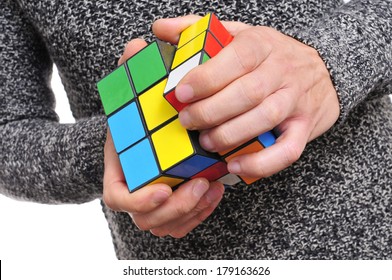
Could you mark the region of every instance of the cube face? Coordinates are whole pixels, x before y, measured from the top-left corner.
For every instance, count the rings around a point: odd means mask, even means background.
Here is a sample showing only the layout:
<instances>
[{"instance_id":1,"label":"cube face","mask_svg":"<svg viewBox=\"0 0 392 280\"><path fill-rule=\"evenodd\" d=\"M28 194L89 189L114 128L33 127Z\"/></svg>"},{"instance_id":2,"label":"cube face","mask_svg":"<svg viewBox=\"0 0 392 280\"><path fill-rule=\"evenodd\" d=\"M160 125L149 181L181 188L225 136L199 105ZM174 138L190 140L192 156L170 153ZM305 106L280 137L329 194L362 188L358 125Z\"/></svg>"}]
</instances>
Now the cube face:
<instances>
[{"instance_id":1,"label":"cube face","mask_svg":"<svg viewBox=\"0 0 392 280\"><path fill-rule=\"evenodd\" d=\"M177 50L171 67L172 71L174 69L182 63L202 50L205 44L206 34L206 32L204 32L200 34L195 38Z\"/></svg>"},{"instance_id":2,"label":"cube face","mask_svg":"<svg viewBox=\"0 0 392 280\"><path fill-rule=\"evenodd\" d=\"M219 20L214 14L210 14L210 31L213 35L223 47L227 46L233 39L233 36L227 31L223 25Z\"/></svg>"},{"instance_id":3,"label":"cube face","mask_svg":"<svg viewBox=\"0 0 392 280\"><path fill-rule=\"evenodd\" d=\"M97 83L98 90L103 104L104 110L106 115L109 115L115 111L134 98L134 92L127 74L125 66L121 65L115 70L103 79Z\"/></svg>"},{"instance_id":4,"label":"cube face","mask_svg":"<svg viewBox=\"0 0 392 280\"><path fill-rule=\"evenodd\" d=\"M130 104L123 108L115 114L111 115L108 119L108 122L116 151L118 153L119 153L128 147L132 145L146 136L146 133L140 115L140 113L135 102L130 103Z\"/></svg>"},{"instance_id":5,"label":"cube face","mask_svg":"<svg viewBox=\"0 0 392 280\"><path fill-rule=\"evenodd\" d=\"M223 47L216 39L212 34L208 32L206 35L205 50L209 57L213 57L219 53Z\"/></svg>"},{"instance_id":6,"label":"cube face","mask_svg":"<svg viewBox=\"0 0 392 280\"><path fill-rule=\"evenodd\" d=\"M275 141L275 137L272 132L265 133L238 147L227 151L220 155L204 151L198 141L199 133L194 131L188 131L180 124L177 113L187 105L178 101L175 96L175 89L180 80L190 71L219 53L221 49L231 41L232 37L213 14L209 14L194 25L185 30L181 35L177 49L171 45L158 40L151 43L130 58L97 84L105 112L108 117L108 123L128 187L131 192L151 184L162 183L175 187L188 180L201 177L206 178L211 181L216 180L229 185L235 184L242 180L247 183L253 182L257 178L241 178L228 172L226 162L236 156L248 153L257 152L272 145Z\"/></svg>"}]
</instances>

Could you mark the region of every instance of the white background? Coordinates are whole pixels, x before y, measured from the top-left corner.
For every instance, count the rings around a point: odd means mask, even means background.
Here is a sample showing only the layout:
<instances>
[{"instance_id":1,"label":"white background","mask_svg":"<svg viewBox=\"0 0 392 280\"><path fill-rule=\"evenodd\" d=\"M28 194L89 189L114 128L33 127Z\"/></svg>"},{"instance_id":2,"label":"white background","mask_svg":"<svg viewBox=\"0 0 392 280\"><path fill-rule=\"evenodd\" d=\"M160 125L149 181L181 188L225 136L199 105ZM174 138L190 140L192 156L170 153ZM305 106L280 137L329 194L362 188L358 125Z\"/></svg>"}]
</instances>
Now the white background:
<instances>
[{"instance_id":1,"label":"white background","mask_svg":"<svg viewBox=\"0 0 392 280\"><path fill-rule=\"evenodd\" d=\"M93 261L98 260L116 260L110 233L98 200L80 205L45 205L28 202L15 201L0 194L0 259L44 259L53 258L59 260L79 259ZM56 110L60 117L60 122L65 123L75 122L70 112L67 98L57 73L57 69L54 69L52 84L56 97Z\"/></svg>"}]
</instances>

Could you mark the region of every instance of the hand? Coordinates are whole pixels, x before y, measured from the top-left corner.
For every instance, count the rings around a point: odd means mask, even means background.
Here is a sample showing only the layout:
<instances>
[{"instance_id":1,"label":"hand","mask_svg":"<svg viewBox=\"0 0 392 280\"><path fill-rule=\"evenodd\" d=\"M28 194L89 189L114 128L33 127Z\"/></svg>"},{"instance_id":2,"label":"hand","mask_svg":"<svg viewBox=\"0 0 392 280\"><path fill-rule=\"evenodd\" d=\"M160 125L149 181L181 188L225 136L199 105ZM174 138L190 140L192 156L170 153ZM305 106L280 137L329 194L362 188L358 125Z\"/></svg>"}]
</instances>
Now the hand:
<instances>
[{"instance_id":1,"label":"hand","mask_svg":"<svg viewBox=\"0 0 392 280\"><path fill-rule=\"evenodd\" d=\"M212 151L221 151L241 144L264 132L276 128L279 134L276 144L259 152L235 157L228 164L228 168L231 173L251 177L267 177L287 167L299 159L307 143L327 131L337 120L340 112L338 99L328 71L316 50L269 27L253 27L237 22L224 22L225 27L234 37L233 41L213 58L189 72L180 82L176 89L176 96L179 101L191 104L182 110L179 117L182 124L189 129L203 130L200 137L200 143L206 149ZM157 20L154 24L153 30L157 37L173 43L177 42L181 31L198 20L196 16Z\"/></svg>"},{"instance_id":2,"label":"hand","mask_svg":"<svg viewBox=\"0 0 392 280\"><path fill-rule=\"evenodd\" d=\"M169 235L176 238L183 237L207 218L218 205L223 195L224 189L223 184L216 182L209 183L206 179L196 179L185 183L178 188L174 193L169 186L162 184L157 184L144 187L131 194L128 190L119 160L115 150L110 131L108 130L104 151L104 162L105 166L103 183L104 187L103 194L103 199L107 206L116 211L128 212L135 224L142 230L148 230L153 234L157 236L164 236ZM143 40L137 39L131 41L126 47L123 56L119 59L119 64L123 63L128 58L146 45Z\"/></svg>"}]
</instances>

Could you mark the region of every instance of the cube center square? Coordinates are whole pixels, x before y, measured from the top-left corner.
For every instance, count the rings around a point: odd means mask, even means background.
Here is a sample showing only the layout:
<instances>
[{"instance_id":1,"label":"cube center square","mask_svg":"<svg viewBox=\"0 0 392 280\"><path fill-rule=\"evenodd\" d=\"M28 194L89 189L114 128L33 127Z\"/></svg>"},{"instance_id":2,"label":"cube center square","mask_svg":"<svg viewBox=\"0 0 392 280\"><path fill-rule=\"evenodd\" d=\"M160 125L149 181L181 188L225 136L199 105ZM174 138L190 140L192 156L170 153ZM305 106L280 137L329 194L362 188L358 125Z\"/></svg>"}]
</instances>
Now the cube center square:
<instances>
[{"instance_id":1,"label":"cube center square","mask_svg":"<svg viewBox=\"0 0 392 280\"><path fill-rule=\"evenodd\" d=\"M178 112L188 105L180 102L176 99L175 90L181 79L194 68L210 59L213 64L213 57L219 53L233 38L214 14L208 14L199 21L185 29L180 35L178 48L172 45L159 40L155 40L142 49L113 71L98 82L97 86L108 122L109 127L129 191L133 192L150 184L163 183L175 188L187 180L203 177L211 181L217 180L225 184L233 185L241 181L250 184L259 178L242 178L227 171L227 162L235 156L257 152L274 144L276 138L272 132L267 132L239 146L217 154L208 152L202 149L199 142L199 132L186 130L181 124L178 118Z\"/></svg>"}]
</instances>

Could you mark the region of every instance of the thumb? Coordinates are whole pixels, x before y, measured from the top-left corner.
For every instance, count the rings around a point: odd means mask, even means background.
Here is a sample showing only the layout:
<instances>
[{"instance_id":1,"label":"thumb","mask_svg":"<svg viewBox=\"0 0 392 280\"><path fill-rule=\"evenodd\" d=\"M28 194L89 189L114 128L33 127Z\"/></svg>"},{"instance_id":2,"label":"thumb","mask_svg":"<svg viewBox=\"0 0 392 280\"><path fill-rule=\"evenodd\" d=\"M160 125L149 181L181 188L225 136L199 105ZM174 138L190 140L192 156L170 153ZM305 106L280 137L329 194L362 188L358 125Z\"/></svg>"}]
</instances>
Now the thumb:
<instances>
[{"instance_id":1,"label":"thumb","mask_svg":"<svg viewBox=\"0 0 392 280\"><path fill-rule=\"evenodd\" d=\"M161 40L169 42L173 44L177 44L179 39L180 33L185 29L196 22L202 18L200 16L192 15L187 15L187 16L172 18L167 18L159 19L153 23L152 28L154 34Z\"/></svg>"}]
</instances>

